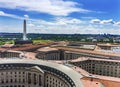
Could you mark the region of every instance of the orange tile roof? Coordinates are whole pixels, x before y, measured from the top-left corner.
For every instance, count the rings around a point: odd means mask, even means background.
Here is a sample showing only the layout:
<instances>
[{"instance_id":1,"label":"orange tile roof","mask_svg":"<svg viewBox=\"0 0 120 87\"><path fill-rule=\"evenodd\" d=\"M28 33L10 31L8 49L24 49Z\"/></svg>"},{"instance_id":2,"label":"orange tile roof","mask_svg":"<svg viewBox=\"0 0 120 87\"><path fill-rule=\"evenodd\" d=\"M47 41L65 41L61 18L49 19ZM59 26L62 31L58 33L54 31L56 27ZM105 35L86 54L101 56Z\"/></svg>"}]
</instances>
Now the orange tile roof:
<instances>
[{"instance_id":1,"label":"orange tile roof","mask_svg":"<svg viewBox=\"0 0 120 87\"><path fill-rule=\"evenodd\" d=\"M86 50L73 48L65 47L56 47L56 48L67 51L78 52L82 53L91 54L99 55L113 57L120 57L120 54L114 53L108 53L97 51Z\"/></svg>"},{"instance_id":2,"label":"orange tile roof","mask_svg":"<svg viewBox=\"0 0 120 87\"><path fill-rule=\"evenodd\" d=\"M101 61L114 62L120 62L120 60L116 60L106 59L95 58L87 57L79 57L79 58L71 60L68 61L73 62L78 62L88 60L92 60Z\"/></svg>"},{"instance_id":3,"label":"orange tile roof","mask_svg":"<svg viewBox=\"0 0 120 87\"><path fill-rule=\"evenodd\" d=\"M30 52L25 52L24 55L28 58L33 59L37 59L35 57L36 53Z\"/></svg>"},{"instance_id":4,"label":"orange tile roof","mask_svg":"<svg viewBox=\"0 0 120 87\"><path fill-rule=\"evenodd\" d=\"M0 52L1 51L7 50L4 48L0 48Z\"/></svg>"},{"instance_id":5,"label":"orange tile roof","mask_svg":"<svg viewBox=\"0 0 120 87\"><path fill-rule=\"evenodd\" d=\"M24 45L19 47L11 48L11 50L24 51L28 50L37 49L41 47L49 46L49 44L47 45L34 45L30 44L28 45Z\"/></svg>"},{"instance_id":6,"label":"orange tile roof","mask_svg":"<svg viewBox=\"0 0 120 87\"><path fill-rule=\"evenodd\" d=\"M107 80L100 78L93 78L87 77L83 77L81 80L83 81L84 87L102 87L98 85L100 85L100 83L104 85L106 87L120 87L120 78L119 81Z\"/></svg>"},{"instance_id":7,"label":"orange tile roof","mask_svg":"<svg viewBox=\"0 0 120 87\"><path fill-rule=\"evenodd\" d=\"M14 45L15 44L11 44L5 43L7 44L2 45L2 47L9 48L9 47L13 47Z\"/></svg>"},{"instance_id":8,"label":"orange tile roof","mask_svg":"<svg viewBox=\"0 0 120 87\"><path fill-rule=\"evenodd\" d=\"M0 51L6 49L7 51L7 49L19 51L25 51L35 49L39 49L37 48L49 46L55 43L49 43L47 44L24 44L20 46L16 47L15 46L11 48L7 47L8 48L1 48L0 46Z\"/></svg>"}]
</instances>

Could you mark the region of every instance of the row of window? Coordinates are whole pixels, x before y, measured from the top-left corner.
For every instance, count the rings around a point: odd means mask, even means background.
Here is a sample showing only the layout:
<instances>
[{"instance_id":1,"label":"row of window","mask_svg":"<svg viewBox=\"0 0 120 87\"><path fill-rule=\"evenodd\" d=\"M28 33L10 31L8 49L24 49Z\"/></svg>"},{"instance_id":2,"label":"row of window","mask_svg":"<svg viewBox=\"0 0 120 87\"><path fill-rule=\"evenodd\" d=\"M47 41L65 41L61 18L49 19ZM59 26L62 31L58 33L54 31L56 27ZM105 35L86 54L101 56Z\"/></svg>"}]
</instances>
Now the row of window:
<instances>
[{"instance_id":1,"label":"row of window","mask_svg":"<svg viewBox=\"0 0 120 87\"><path fill-rule=\"evenodd\" d=\"M47 74L45 78L46 78L46 87L70 87L63 81L61 81L63 80L53 75L49 74Z\"/></svg>"},{"instance_id":2,"label":"row of window","mask_svg":"<svg viewBox=\"0 0 120 87\"><path fill-rule=\"evenodd\" d=\"M83 62L74 63L74 65L81 67L83 69L84 69L90 73L95 74L108 76L119 77L120 77L120 66L116 66L103 64L102 63L100 64L95 62L93 63L87 62L89 63L85 63L85 61Z\"/></svg>"},{"instance_id":3,"label":"row of window","mask_svg":"<svg viewBox=\"0 0 120 87\"><path fill-rule=\"evenodd\" d=\"M3 52L5 53L0 53L0 57L19 57L19 54L21 53L17 53L7 52Z\"/></svg>"},{"instance_id":4,"label":"row of window","mask_svg":"<svg viewBox=\"0 0 120 87\"><path fill-rule=\"evenodd\" d=\"M14 70L14 72L6 72L8 71L4 72L1 72L0 75L0 83L4 84L5 83L23 83L28 82L28 84L32 84L36 85L38 82L39 79L39 85L41 85L41 80L42 82L41 78L42 80L41 75L37 75L36 73L28 73L28 74L25 72L18 72ZM40 77L37 77L38 76ZM27 79L28 79L28 80L27 81ZM33 81L33 82L32 83L32 81Z\"/></svg>"},{"instance_id":5,"label":"row of window","mask_svg":"<svg viewBox=\"0 0 120 87\"><path fill-rule=\"evenodd\" d=\"M0 86L1 87L26 87L23 85L11 85L9 86Z\"/></svg>"},{"instance_id":6,"label":"row of window","mask_svg":"<svg viewBox=\"0 0 120 87\"><path fill-rule=\"evenodd\" d=\"M25 69L25 67L29 67L38 66L39 67L46 72L46 71L51 72L55 74L59 77L64 78L65 81L69 83L71 87L76 87L74 83L71 78L68 77L70 76L68 76L62 72L57 70L50 67L45 66L41 65L33 64L23 64L25 63L21 64L22 63L18 64L2 64L0 65L1 69L6 68L4 69L9 69L9 67L13 69L13 68L16 69L16 68L19 69ZM42 79L42 81L43 81L43 80Z\"/></svg>"}]
</instances>

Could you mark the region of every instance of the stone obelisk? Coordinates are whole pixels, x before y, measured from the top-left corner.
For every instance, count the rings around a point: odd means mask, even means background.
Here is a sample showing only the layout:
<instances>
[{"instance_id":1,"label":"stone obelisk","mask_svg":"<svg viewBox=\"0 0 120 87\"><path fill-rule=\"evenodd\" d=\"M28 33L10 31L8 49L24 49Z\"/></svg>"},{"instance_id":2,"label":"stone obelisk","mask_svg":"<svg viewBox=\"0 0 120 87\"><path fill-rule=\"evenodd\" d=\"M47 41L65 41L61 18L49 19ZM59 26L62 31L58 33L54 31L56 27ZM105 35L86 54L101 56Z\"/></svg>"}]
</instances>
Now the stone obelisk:
<instances>
[{"instance_id":1,"label":"stone obelisk","mask_svg":"<svg viewBox=\"0 0 120 87\"><path fill-rule=\"evenodd\" d=\"M26 27L26 20L24 18L23 25L23 40L27 40L27 36Z\"/></svg>"}]
</instances>

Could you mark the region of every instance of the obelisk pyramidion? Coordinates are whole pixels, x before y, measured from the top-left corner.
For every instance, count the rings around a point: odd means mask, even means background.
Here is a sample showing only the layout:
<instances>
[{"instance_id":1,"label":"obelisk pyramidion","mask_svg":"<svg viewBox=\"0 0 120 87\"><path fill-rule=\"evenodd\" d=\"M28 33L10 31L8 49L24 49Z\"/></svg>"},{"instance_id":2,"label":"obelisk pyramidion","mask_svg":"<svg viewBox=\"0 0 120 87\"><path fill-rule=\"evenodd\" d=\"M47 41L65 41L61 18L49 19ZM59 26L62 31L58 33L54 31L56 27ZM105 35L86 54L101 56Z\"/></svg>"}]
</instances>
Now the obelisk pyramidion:
<instances>
[{"instance_id":1,"label":"obelisk pyramidion","mask_svg":"<svg viewBox=\"0 0 120 87\"><path fill-rule=\"evenodd\" d=\"M26 20L24 18L23 27L23 40L27 40L26 31Z\"/></svg>"}]
</instances>

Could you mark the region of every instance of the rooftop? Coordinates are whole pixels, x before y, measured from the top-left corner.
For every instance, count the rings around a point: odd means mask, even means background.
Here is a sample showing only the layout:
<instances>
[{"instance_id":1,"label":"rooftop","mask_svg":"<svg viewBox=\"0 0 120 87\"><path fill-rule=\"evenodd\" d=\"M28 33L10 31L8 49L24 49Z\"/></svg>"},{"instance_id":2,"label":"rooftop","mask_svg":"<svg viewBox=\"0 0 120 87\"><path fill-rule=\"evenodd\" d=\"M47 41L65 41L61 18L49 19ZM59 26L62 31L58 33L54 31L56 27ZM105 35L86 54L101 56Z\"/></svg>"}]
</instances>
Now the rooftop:
<instances>
[{"instance_id":1,"label":"rooftop","mask_svg":"<svg viewBox=\"0 0 120 87\"><path fill-rule=\"evenodd\" d=\"M120 47L120 44L112 44L109 43L105 44L97 44L97 46L105 46L108 47L106 46L113 47Z\"/></svg>"},{"instance_id":2,"label":"rooftop","mask_svg":"<svg viewBox=\"0 0 120 87\"><path fill-rule=\"evenodd\" d=\"M39 48L38 51L43 52L54 51L58 51L58 49L56 48L46 47L42 47L44 48Z\"/></svg>"},{"instance_id":3,"label":"rooftop","mask_svg":"<svg viewBox=\"0 0 120 87\"><path fill-rule=\"evenodd\" d=\"M111 57L116 57L120 58L120 54L116 53L107 53L99 51L95 51L87 50L79 49L66 47L57 47L55 48L61 49L67 51L77 52L82 53L91 54L95 55L99 55Z\"/></svg>"},{"instance_id":4,"label":"rooftop","mask_svg":"<svg viewBox=\"0 0 120 87\"><path fill-rule=\"evenodd\" d=\"M106 59L95 58L87 57L79 57L79 58L71 60L69 61L72 62L77 62L89 60L104 61L111 62L119 62L120 64L120 60L116 60Z\"/></svg>"}]
</instances>

